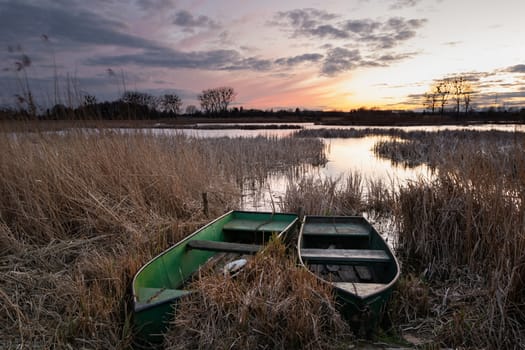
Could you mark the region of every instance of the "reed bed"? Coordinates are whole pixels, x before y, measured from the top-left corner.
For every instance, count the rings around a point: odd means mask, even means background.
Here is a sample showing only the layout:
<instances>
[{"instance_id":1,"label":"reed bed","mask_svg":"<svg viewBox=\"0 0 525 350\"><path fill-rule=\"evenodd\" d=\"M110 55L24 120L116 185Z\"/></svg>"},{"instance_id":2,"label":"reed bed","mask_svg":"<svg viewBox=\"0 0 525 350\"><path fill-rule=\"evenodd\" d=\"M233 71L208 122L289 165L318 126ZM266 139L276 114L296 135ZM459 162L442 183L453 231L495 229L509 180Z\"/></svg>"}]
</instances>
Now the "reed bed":
<instances>
[{"instance_id":1,"label":"reed bed","mask_svg":"<svg viewBox=\"0 0 525 350\"><path fill-rule=\"evenodd\" d=\"M181 303L165 342L166 349L260 349L338 349L351 342L353 337L349 327L336 310L334 298L331 289L306 270L297 266L295 257L290 257L284 245L279 240L273 240L244 267L240 274L232 278L215 273L203 273L192 287L199 292L193 294Z\"/></svg>"},{"instance_id":2,"label":"reed bed","mask_svg":"<svg viewBox=\"0 0 525 350\"><path fill-rule=\"evenodd\" d=\"M300 125L294 124L198 124L196 125L190 125L189 128L203 130L224 130L228 129L249 130L259 130L263 129L268 130L289 130L300 129L304 128Z\"/></svg>"},{"instance_id":3,"label":"reed bed","mask_svg":"<svg viewBox=\"0 0 525 350\"><path fill-rule=\"evenodd\" d=\"M293 173L302 166L307 165L317 166L325 164L327 160L325 152L325 147L322 141L317 139L299 139L287 137L282 138L274 137L259 136L252 138L235 137L209 138L194 140L199 146L201 154L211 163L219 161L222 175L234 180L237 184L241 185L247 180L254 181L260 184L264 184L269 175L273 173Z\"/></svg>"},{"instance_id":4,"label":"reed bed","mask_svg":"<svg viewBox=\"0 0 525 350\"><path fill-rule=\"evenodd\" d=\"M143 135L121 135L106 133L96 135L72 132L67 134L4 134L1 140L0 169L0 191L2 198L0 205L0 275L3 282L1 288L0 347L62 348L67 346L97 348L125 347L133 341L127 289L134 273L144 262L203 222L200 198L202 191L222 188L221 194L210 198L210 211L217 215L224 210L224 203L235 203L234 187L211 174L195 148L188 147L185 139L163 140Z\"/></svg>"},{"instance_id":5,"label":"reed bed","mask_svg":"<svg viewBox=\"0 0 525 350\"><path fill-rule=\"evenodd\" d=\"M402 137L408 133L400 128L358 128L360 129L352 128L322 128L320 129L304 129L294 132L292 136L299 138L313 138L311 137L320 138L358 138L370 136Z\"/></svg>"},{"instance_id":6,"label":"reed bed","mask_svg":"<svg viewBox=\"0 0 525 350\"><path fill-rule=\"evenodd\" d=\"M393 183L388 183L380 179L365 179L360 173L354 172L345 175L339 178L321 178L313 176L289 177L288 183L285 194L279 204L282 211L300 213L304 215L361 215L365 212L378 216L385 216L392 212L396 198L396 194Z\"/></svg>"},{"instance_id":7,"label":"reed bed","mask_svg":"<svg viewBox=\"0 0 525 350\"><path fill-rule=\"evenodd\" d=\"M132 345L134 337L131 321L130 295L128 290L132 276L146 261L209 220L206 216L215 217L238 205L240 191L233 179L238 175L236 167L229 167L231 153L238 152L246 146L239 141L208 143L179 135L172 136L133 132L119 133L104 131L81 132L72 130L64 133L13 133L5 131L0 134L0 195L0 280L0 348L124 348ZM258 140L259 151L273 157L272 149L283 145L273 141ZM250 176L249 171L258 167L254 159L241 175ZM284 159L272 158L271 162L259 159L262 164L281 163ZM206 214L203 208L202 193L207 193Z\"/></svg>"},{"instance_id":8,"label":"reed bed","mask_svg":"<svg viewBox=\"0 0 525 350\"><path fill-rule=\"evenodd\" d=\"M389 308L389 316L400 335L413 335L430 348L454 347L469 348L523 348L525 341L525 207L525 138L523 133L464 131L412 132L385 141L376 146L376 151L398 163L409 165L426 164L435 170L432 177L419 179L398 187L381 183L360 182L360 186L344 186L343 180L317 180L307 179L289 186L283 205L286 209L324 215L352 214L370 210L376 207L392 215L398 235L395 244L397 254L402 260L403 274ZM345 207L339 199L341 188L353 188L352 192L359 200Z\"/></svg>"},{"instance_id":9,"label":"reed bed","mask_svg":"<svg viewBox=\"0 0 525 350\"><path fill-rule=\"evenodd\" d=\"M463 163L467 148L475 154L483 150L498 149L504 154L508 154L507 150L511 150L516 142L522 143L525 138L525 133L519 132L512 132L492 130L488 131L460 130L444 130L435 132L416 131L399 133L396 137L383 140L374 145L374 153L378 156L392 160L396 164L400 164L405 166L412 167L424 164L428 165L431 169L435 169L445 162L459 164Z\"/></svg>"},{"instance_id":10,"label":"reed bed","mask_svg":"<svg viewBox=\"0 0 525 350\"><path fill-rule=\"evenodd\" d=\"M481 133L466 134L460 139L443 138L439 142L440 134L428 143L444 142L438 148L430 147L427 156L430 162L436 164L438 171L434 179L415 181L400 189L397 216L399 227L399 254L403 256L405 263L415 274L421 274L431 287L429 297L433 306L422 323L442 346L500 348L518 348L525 343L525 326L525 211L524 207L525 191L525 143L521 134Z\"/></svg>"}]
</instances>

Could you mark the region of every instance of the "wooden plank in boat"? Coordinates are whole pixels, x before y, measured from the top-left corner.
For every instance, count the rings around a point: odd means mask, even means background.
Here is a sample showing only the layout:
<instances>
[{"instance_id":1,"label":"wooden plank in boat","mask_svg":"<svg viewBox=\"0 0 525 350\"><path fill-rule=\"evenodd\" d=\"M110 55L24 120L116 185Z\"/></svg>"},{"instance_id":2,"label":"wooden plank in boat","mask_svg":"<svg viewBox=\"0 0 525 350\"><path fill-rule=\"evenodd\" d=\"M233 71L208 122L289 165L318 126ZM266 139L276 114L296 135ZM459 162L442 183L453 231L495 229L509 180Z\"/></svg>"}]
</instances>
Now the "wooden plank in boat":
<instances>
[{"instance_id":1,"label":"wooden plank in boat","mask_svg":"<svg viewBox=\"0 0 525 350\"><path fill-rule=\"evenodd\" d=\"M361 225L353 223L329 223L306 223L303 228L303 235L337 235L341 236L364 237L369 237L369 229Z\"/></svg>"},{"instance_id":2,"label":"wooden plank in boat","mask_svg":"<svg viewBox=\"0 0 525 350\"><path fill-rule=\"evenodd\" d=\"M191 249L196 249L210 251L227 252L243 254L253 254L258 252L262 247L261 245L250 244L246 244L230 242L215 241L205 240L191 240L187 243L187 247Z\"/></svg>"},{"instance_id":3,"label":"wooden plank in boat","mask_svg":"<svg viewBox=\"0 0 525 350\"><path fill-rule=\"evenodd\" d=\"M358 278L354 269L353 266L349 265L341 265L341 267L338 273L342 281L347 282L358 282Z\"/></svg>"},{"instance_id":4,"label":"wooden plank in boat","mask_svg":"<svg viewBox=\"0 0 525 350\"><path fill-rule=\"evenodd\" d=\"M278 233L282 231L289 225L289 221L274 221L252 220L234 219L224 225L223 228L225 230L240 231L249 231L272 232L276 232Z\"/></svg>"},{"instance_id":5,"label":"wooden plank in boat","mask_svg":"<svg viewBox=\"0 0 525 350\"><path fill-rule=\"evenodd\" d=\"M353 262L357 263L362 262L389 262L390 258L384 250L347 249L329 249L307 248L303 248L301 251L301 256L304 260L324 262Z\"/></svg>"},{"instance_id":6,"label":"wooden plank in boat","mask_svg":"<svg viewBox=\"0 0 525 350\"><path fill-rule=\"evenodd\" d=\"M360 280L366 282L370 282L372 279L372 274L368 266L356 266L354 267Z\"/></svg>"},{"instance_id":7,"label":"wooden plank in boat","mask_svg":"<svg viewBox=\"0 0 525 350\"><path fill-rule=\"evenodd\" d=\"M341 289L353 294L363 297L373 294L382 290L386 287L386 284L376 283L361 283L339 282L333 282L334 287Z\"/></svg>"}]
</instances>

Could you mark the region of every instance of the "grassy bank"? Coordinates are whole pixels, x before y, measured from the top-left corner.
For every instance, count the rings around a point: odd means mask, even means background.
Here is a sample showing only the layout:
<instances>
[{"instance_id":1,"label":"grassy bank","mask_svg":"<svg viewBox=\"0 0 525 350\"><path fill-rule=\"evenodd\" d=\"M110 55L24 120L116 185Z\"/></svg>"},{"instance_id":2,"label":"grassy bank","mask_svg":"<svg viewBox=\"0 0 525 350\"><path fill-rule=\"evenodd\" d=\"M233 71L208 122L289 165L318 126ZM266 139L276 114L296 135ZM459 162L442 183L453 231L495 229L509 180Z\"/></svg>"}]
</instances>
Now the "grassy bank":
<instances>
[{"instance_id":1,"label":"grassy bank","mask_svg":"<svg viewBox=\"0 0 525 350\"><path fill-rule=\"evenodd\" d=\"M288 189L281 203L281 210L306 214L349 215L365 212L383 214L397 225L397 255L403 260L403 275L389 309L393 335L414 333L438 347L515 348L525 342L525 298L525 209L525 141L520 133L414 133L381 146L390 151L380 154L399 163L405 160L428 164L437 170L433 178L409 183L399 188L380 181L370 181L355 172L339 179L315 180L289 170L295 166L324 164L323 143L312 138L225 138L200 140L179 135L156 135L148 133L82 132L13 134L4 130L0 135L0 279L0 347L73 348L125 348L133 345L129 291L130 279L143 263L209 220L238 205L244 181L263 182L272 171L290 174ZM325 338L347 332L329 311L330 297L322 287L314 292L325 296L316 300L305 286L319 287L294 268L292 260L282 261L276 252L275 274L264 274L263 265L275 263L261 256L245 274L252 276L246 281L225 288L210 275L198 282L216 288L195 297L214 306L215 316L227 311L230 323L215 323L209 333L194 335L188 325L202 324L196 319L176 319L165 346L176 349L181 331L198 344L229 344L240 327L262 329L265 334L280 331L275 337L247 332L242 344L299 344L304 347L326 347L352 343L350 337L339 337L335 345ZM250 297L250 281L264 279L270 290L261 290L260 307L277 306L267 318L239 320L244 306L222 298L228 291L234 300ZM289 318L304 326L300 330L280 324L279 329L266 328L285 315L298 316L323 307L328 313L314 312L309 319ZM206 322L207 314L191 303L185 307ZM304 332L317 332L311 343L298 336ZM207 211L203 202L203 193L207 193ZM321 315L324 327L314 317Z\"/></svg>"},{"instance_id":2,"label":"grassy bank","mask_svg":"<svg viewBox=\"0 0 525 350\"><path fill-rule=\"evenodd\" d=\"M26 347L47 348L125 348L134 343L128 290L132 276L142 264L207 221L203 210L202 193L207 193L207 215L215 217L236 206L240 196L237 178L261 176L260 163L270 170L290 161L285 152L273 151L289 147L295 153L302 152L308 157L318 158L323 147L303 148L309 143L260 138L253 144L265 157L241 157L246 146L241 139L208 140L202 141L181 136L161 136L144 133L84 132L73 131L65 134L47 133L1 134L0 173L0 277L3 282L0 288L0 348ZM245 163L241 171L234 166L239 158Z\"/></svg>"},{"instance_id":3,"label":"grassy bank","mask_svg":"<svg viewBox=\"0 0 525 350\"><path fill-rule=\"evenodd\" d=\"M525 191L525 137L519 133L485 132L462 132L427 133L424 138L408 137L408 142L385 141L375 149L396 161L428 164L437 169L436 178L411 183L400 189L396 209L396 217L399 228L399 253L404 258L406 271L423 278L407 280L411 289L420 291L421 308L408 313L406 308L398 314L401 322L410 323L444 346L456 346L502 348L515 348L525 343L525 298L523 292L525 285Z\"/></svg>"}]
</instances>

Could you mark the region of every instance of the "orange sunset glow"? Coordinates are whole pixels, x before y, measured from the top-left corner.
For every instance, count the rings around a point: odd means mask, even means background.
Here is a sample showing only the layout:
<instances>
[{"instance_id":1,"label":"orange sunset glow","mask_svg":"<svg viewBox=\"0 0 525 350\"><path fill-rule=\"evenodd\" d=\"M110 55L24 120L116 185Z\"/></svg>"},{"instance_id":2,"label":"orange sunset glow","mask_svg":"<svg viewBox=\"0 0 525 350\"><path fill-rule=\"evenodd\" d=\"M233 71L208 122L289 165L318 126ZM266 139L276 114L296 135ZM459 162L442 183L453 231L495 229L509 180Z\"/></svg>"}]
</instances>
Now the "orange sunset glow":
<instances>
[{"instance_id":1,"label":"orange sunset glow","mask_svg":"<svg viewBox=\"0 0 525 350\"><path fill-rule=\"evenodd\" d=\"M419 0L285 1L248 2L228 1L141 0L122 3L98 0L87 3L82 1L58 2L54 1L0 0L0 19L3 62L0 104L10 105L20 89L20 79L26 77L41 105L48 104L54 91L65 91L72 78L78 93L94 95L99 101L117 99L124 90L144 91L152 94L177 93L185 105L198 105L197 96L203 89L225 86L232 86L237 94L233 107L268 109L350 110L361 107L387 109L422 109L423 97L434 81L451 76L464 75L475 89L473 107L479 109L495 106L518 108L525 105L525 52L522 16L525 11L525 2L518 0L494 2L439 0ZM22 76L16 65L22 57L30 58L30 64Z\"/></svg>"}]
</instances>

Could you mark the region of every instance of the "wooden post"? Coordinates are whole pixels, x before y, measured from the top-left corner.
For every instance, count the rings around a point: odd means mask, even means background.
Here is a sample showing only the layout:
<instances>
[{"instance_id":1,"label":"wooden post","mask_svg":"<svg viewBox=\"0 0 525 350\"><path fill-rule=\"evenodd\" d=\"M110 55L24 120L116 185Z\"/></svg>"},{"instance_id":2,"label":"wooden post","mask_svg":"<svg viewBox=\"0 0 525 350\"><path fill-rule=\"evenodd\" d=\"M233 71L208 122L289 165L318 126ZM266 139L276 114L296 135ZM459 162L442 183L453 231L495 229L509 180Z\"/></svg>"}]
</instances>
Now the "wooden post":
<instances>
[{"instance_id":1,"label":"wooden post","mask_svg":"<svg viewBox=\"0 0 525 350\"><path fill-rule=\"evenodd\" d=\"M203 213L205 217L208 217L208 202L207 193L203 191L202 196Z\"/></svg>"}]
</instances>

